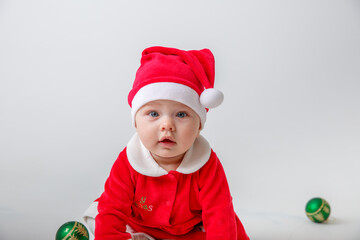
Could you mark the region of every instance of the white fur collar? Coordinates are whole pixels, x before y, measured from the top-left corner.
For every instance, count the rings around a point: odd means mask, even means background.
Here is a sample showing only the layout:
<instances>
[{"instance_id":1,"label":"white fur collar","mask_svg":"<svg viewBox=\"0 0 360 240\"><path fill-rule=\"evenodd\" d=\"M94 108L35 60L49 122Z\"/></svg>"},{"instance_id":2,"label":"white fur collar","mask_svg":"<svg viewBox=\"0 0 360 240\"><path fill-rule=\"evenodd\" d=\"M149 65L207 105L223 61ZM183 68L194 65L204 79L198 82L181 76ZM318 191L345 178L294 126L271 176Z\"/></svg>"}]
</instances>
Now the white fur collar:
<instances>
[{"instance_id":1,"label":"white fur collar","mask_svg":"<svg viewBox=\"0 0 360 240\"><path fill-rule=\"evenodd\" d=\"M157 177L169 174L167 171L158 165L149 152L142 143L137 133L136 132L130 140L127 146L127 156L130 164L135 170L141 174L148 176ZM211 148L209 144L205 138L200 135L195 141L193 145L186 153L180 166L175 170L180 173L187 174L194 173L207 163L210 157L211 152Z\"/></svg>"}]
</instances>

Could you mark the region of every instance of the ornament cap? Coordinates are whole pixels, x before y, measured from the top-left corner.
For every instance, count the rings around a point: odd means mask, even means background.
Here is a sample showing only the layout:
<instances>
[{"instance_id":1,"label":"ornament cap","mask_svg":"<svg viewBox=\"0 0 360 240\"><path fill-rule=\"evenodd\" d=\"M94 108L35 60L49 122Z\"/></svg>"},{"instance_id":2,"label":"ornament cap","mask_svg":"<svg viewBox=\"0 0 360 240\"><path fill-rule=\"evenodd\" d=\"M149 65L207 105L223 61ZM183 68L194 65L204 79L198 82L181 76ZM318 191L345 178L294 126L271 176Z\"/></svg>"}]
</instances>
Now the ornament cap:
<instances>
[{"instance_id":1,"label":"ornament cap","mask_svg":"<svg viewBox=\"0 0 360 240\"><path fill-rule=\"evenodd\" d=\"M220 90L213 88L208 88L210 89L206 89L201 93L200 97L200 101L201 105L208 109L215 108L220 105L223 101L224 99L224 95Z\"/></svg>"}]
</instances>

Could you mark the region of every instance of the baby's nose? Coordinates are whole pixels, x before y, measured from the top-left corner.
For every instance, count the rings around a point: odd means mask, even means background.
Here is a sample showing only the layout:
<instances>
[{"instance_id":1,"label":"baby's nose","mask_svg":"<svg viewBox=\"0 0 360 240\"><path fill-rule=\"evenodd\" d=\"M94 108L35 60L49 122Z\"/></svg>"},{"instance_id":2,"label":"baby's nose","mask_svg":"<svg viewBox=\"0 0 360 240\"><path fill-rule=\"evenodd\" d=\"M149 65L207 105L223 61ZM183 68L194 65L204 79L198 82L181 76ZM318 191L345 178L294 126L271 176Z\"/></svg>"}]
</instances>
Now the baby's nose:
<instances>
[{"instance_id":1,"label":"baby's nose","mask_svg":"<svg viewBox=\"0 0 360 240\"><path fill-rule=\"evenodd\" d=\"M164 131L174 131L175 129L175 125L173 121L170 117L164 117L164 118L161 124L161 130Z\"/></svg>"}]
</instances>

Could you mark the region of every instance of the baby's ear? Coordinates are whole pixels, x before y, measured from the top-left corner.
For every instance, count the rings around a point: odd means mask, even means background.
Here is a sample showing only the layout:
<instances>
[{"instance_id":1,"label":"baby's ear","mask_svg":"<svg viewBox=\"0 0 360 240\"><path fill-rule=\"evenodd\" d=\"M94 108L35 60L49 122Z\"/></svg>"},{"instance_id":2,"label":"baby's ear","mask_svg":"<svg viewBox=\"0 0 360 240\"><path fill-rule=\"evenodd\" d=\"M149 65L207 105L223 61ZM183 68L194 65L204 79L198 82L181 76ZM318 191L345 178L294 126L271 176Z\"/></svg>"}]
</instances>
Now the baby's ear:
<instances>
[{"instance_id":1,"label":"baby's ear","mask_svg":"<svg viewBox=\"0 0 360 240\"><path fill-rule=\"evenodd\" d=\"M200 123L197 135L198 138L200 134L200 133L202 130L201 123Z\"/></svg>"},{"instance_id":2,"label":"baby's ear","mask_svg":"<svg viewBox=\"0 0 360 240\"><path fill-rule=\"evenodd\" d=\"M133 125L135 128L136 130L137 126L136 121L136 116L137 112L133 118Z\"/></svg>"}]
</instances>

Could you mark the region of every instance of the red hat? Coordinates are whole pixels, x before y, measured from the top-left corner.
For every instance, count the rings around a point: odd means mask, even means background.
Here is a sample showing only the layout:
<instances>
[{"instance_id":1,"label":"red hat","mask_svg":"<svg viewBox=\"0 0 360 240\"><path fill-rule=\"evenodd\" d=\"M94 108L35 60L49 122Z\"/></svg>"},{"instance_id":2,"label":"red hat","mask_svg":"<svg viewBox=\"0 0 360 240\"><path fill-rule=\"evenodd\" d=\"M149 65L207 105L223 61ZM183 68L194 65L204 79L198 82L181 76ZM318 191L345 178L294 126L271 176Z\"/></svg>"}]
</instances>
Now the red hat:
<instances>
[{"instance_id":1,"label":"red hat","mask_svg":"<svg viewBox=\"0 0 360 240\"><path fill-rule=\"evenodd\" d=\"M199 116L203 127L205 123L207 110L219 106L223 100L223 94L218 90L214 89L214 78L215 72L214 57L209 49L196 50L186 51L173 48L159 47L155 46L146 49L142 52L141 65L137 71L133 87L128 96L128 102L132 110L132 117L134 122L136 112L145 104L151 101L158 100L173 100L184 104L193 109Z\"/></svg>"}]
</instances>

